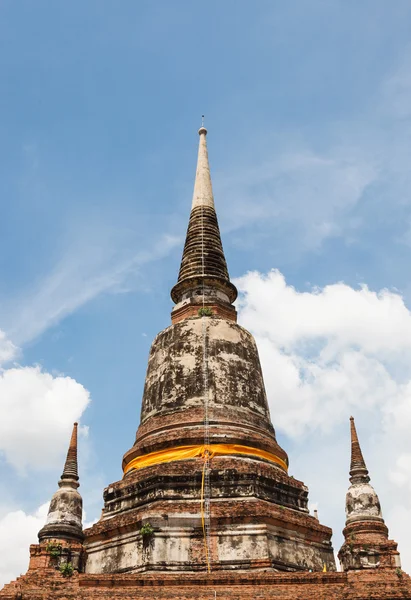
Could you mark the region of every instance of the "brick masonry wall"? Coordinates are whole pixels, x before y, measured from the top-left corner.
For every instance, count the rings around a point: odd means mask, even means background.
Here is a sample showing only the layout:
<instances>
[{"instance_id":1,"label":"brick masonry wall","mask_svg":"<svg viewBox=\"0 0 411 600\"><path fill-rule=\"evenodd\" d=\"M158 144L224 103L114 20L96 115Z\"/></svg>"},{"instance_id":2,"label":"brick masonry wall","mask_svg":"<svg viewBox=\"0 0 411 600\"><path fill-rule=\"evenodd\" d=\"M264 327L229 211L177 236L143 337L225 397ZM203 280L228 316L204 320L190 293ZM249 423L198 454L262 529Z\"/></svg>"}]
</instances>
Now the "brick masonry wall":
<instances>
[{"instance_id":1,"label":"brick masonry wall","mask_svg":"<svg viewBox=\"0 0 411 600\"><path fill-rule=\"evenodd\" d=\"M0 597L4 600L136 600L144 599L159 600L266 600L274 599L291 600L411 600L411 582L408 575L389 570L382 570L369 572L281 574L263 572L235 574L225 572L208 575L206 573L165 575L156 573L141 575L93 575L76 574L69 578L65 578L53 569L37 569L20 578L0 591Z\"/></svg>"}]
</instances>

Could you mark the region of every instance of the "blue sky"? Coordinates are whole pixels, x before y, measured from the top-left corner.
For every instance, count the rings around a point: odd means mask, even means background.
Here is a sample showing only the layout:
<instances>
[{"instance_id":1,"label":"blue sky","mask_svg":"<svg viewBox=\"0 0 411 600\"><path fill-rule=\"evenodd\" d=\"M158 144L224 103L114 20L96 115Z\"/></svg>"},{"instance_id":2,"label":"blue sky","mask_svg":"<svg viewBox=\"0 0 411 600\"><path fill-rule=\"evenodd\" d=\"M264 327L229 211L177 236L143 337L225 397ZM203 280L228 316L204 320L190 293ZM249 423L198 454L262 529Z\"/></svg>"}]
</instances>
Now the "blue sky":
<instances>
[{"instance_id":1,"label":"blue sky","mask_svg":"<svg viewBox=\"0 0 411 600\"><path fill-rule=\"evenodd\" d=\"M410 263L411 253L410 157L411 153L411 7L409 2L308 0L304 2L187 1L20 1L0 1L0 203L0 329L15 348L11 361L3 363L3 377L13 368L25 370L37 365L52 378L68 377L89 392L91 400L80 421L89 431L82 439L82 487L88 520L96 518L102 507L102 488L121 477L121 456L132 445L138 421L148 350L154 335L169 324L170 290L176 280L191 200L201 114L205 113L214 190L226 255L232 277L241 279L249 270L263 274L278 268L289 286L313 296L325 287L342 281L358 293L362 284L377 292L385 287L411 307ZM57 436L50 430L52 419L41 425L45 403L39 391L37 417L20 435L18 418L8 426L15 432L0 449L1 518L18 509L31 516L55 491L72 413L80 416L87 401L75 387L81 398L73 409L69 396L54 395L61 427ZM294 475L308 484L323 521L335 529L337 550L344 519L344 495L348 484L347 405L339 421L327 428L313 418L302 433L291 417L277 426L279 438L289 453ZM411 376L408 347L393 358L391 345L379 359L402 386ZM372 456L387 429L370 430L370 421L379 427L388 409L380 406L371 421L364 411L364 445ZM49 460L28 460L24 470L16 468L22 448L30 457L38 428L44 441L50 439ZM329 475L338 471L328 502L317 471L338 436L338 454L330 458ZM377 492L390 503L388 472L375 466ZM7 385L8 400L24 412L28 396ZM353 390L361 416L363 389ZM271 340L270 333L259 328L256 340ZM339 398L328 388L323 396L338 404ZM367 331L371 334L381 324L378 315ZM404 446L395 450L400 457L409 455L410 449ZM409 483L396 479L403 497ZM395 515L411 510L404 500ZM327 329L317 337L341 335ZM265 323L277 308L273 299ZM350 338L344 342L352 348L361 343ZM263 366L271 361L265 350ZM306 307L297 302L303 317Z\"/></svg>"}]
</instances>

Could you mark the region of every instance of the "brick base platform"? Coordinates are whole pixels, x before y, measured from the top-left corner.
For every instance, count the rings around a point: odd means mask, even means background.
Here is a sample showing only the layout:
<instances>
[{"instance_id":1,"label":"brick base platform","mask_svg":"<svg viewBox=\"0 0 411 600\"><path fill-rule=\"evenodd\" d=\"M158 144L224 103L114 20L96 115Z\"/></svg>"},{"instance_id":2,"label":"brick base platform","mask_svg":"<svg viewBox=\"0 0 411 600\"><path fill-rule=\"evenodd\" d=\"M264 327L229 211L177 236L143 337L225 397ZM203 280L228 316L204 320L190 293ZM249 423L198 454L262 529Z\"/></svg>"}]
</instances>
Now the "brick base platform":
<instances>
[{"instance_id":1,"label":"brick base platform","mask_svg":"<svg viewBox=\"0 0 411 600\"><path fill-rule=\"evenodd\" d=\"M313 573L297 574L255 573L177 574L111 575L91 575L75 573L72 577L66 578L54 569L40 569L31 571L26 575L7 585L0 593L0 598L6 600L138 600L142 599L163 600L265 600L273 599L290 600L395 600L411 599L411 578L401 571L383 570L376 572L353 571L345 573Z\"/></svg>"}]
</instances>

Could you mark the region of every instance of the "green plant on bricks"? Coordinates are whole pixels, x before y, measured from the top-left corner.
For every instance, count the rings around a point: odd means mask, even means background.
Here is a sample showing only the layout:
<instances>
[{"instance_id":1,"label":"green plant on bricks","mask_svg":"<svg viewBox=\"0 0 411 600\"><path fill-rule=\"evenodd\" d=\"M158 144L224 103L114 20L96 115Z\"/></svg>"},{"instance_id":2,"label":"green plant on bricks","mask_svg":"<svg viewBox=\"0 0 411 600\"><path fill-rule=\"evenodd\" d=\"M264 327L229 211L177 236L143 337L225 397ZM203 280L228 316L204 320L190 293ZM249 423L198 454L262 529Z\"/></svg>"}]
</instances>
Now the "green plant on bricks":
<instances>
[{"instance_id":1,"label":"green plant on bricks","mask_svg":"<svg viewBox=\"0 0 411 600\"><path fill-rule=\"evenodd\" d=\"M47 551L51 558L56 559L61 555L62 548L61 544L54 544L51 542L49 542L46 547L46 551Z\"/></svg>"},{"instance_id":2,"label":"green plant on bricks","mask_svg":"<svg viewBox=\"0 0 411 600\"><path fill-rule=\"evenodd\" d=\"M61 574L65 577L69 577L73 576L74 568L71 562L65 562L60 564L59 569Z\"/></svg>"},{"instance_id":3,"label":"green plant on bricks","mask_svg":"<svg viewBox=\"0 0 411 600\"><path fill-rule=\"evenodd\" d=\"M146 523L141 527L140 532L141 536L142 534L143 539L146 538L150 537L153 535L154 531L154 529L150 523Z\"/></svg>"}]
</instances>

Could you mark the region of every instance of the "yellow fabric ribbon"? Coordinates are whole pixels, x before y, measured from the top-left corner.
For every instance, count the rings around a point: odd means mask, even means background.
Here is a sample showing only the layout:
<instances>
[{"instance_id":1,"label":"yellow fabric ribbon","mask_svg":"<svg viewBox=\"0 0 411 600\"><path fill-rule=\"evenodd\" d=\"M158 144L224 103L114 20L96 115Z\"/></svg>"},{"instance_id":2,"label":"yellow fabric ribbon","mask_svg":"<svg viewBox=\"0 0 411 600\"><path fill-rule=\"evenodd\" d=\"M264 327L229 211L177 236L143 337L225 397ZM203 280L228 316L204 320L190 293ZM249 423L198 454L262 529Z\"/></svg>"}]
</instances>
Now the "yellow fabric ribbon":
<instances>
[{"instance_id":1,"label":"yellow fabric ribbon","mask_svg":"<svg viewBox=\"0 0 411 600\"><path fill-rule=\"evenodd\" d=\"M211 573L210 559L206 532L204 506L204 496L205 474L208 462L216 455L247 455L265 459L278 465L287 472L288 466L284 460L274 454L257 448L236 444L211 444L207 446L202 445L181 446L154 452L136 457L127 464L124 469L124 475L132 469L139 469L158 464L201 457L204 462L202 473L201 492L201 517L205 549L205 554L208 572Z\"/></svg>"},{"instance_id":2,"label":"yellow fabric ribbon","mask_svg":"<svg viewBox=\"0 0 411 600\"><path fill-rule=\"evenodd\" d=\"M211 444L208 446L202 445L180 446L169 449L162 450L139 456L130 461L124 468L124 475L132 469L139 469L158 464L200 457L204 457L205 452L209 451L209 459L216 455L246 455L265 459L278 465L284 470L288 471L288 465L283 459L267 451L252 447L236 444Z\"/></svg>"},{"instance_id":3,"label":"yellow fabric ribbon","mask_svg":"<svg viewBox=\"0 0 411 600\"><path fill-rule=\"evenodd\" d=\"M201 509L201 516L203 533L205 553L207 568L208 573L211 573L211 569L208 544L207 539L206 527L205 523L204 502L204 494L205 478L205 474L207 466L207 462L206 457L202 457L204 458L204 462L202 474L201 497L200 501Z\"/></svg>"}]
</instances>

